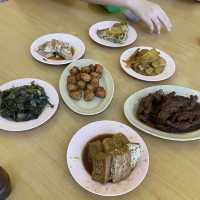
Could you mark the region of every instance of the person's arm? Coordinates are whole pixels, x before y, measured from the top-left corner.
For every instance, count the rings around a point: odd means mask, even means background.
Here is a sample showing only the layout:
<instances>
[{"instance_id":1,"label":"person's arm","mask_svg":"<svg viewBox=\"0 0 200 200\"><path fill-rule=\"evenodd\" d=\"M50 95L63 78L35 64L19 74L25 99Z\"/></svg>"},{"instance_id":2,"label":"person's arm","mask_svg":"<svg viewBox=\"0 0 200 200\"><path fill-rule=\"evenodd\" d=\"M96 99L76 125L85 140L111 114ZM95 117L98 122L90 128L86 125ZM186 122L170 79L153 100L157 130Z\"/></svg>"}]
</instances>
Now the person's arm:
<instances>
[{"instance_id":1,"label":"person's arm","mask_svg":"<svg viewBox=\"0 0 200 200\"><path fill-rule=\"evenodd\" d=\"M166 14L159 5L147 0L84 0L84 1L97 4L106 5L110 4L126 8L130 10L135 14L140 17L149 28L150 28L151 32L152 32L156 31L159 35L160 34L161 28L164 27L166 31L171 31L172 26L170 20Z\"/></svg>"}]
</instances>

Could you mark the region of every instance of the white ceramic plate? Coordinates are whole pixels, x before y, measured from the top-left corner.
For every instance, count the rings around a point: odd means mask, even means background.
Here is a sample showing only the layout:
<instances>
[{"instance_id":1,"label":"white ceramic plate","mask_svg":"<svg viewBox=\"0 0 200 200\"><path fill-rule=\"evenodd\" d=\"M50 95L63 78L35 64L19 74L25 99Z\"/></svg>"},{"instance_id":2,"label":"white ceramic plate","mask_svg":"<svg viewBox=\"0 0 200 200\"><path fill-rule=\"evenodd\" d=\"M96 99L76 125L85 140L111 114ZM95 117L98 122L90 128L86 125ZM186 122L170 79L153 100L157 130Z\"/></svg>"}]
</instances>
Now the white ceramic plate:
<instances>
[{"instance_id":1,"label":"white ceramic plate","mask_svg":"<svg viewBox=\"0 0 200 200\"><path fill-rule=\"evenodd\" d=\"M79 114L86 115L93 115L98 114L104 111L110 104L114 94L114 83L111 75L109 71L104 67L104 70L102 78L100 80L100 85L104 87L107 93L107 96L103 99L95 97L91 102L85 102L82 97L80 101L73 100L69 95L66 86L66 81L69 74L70 69L71 69L75 66L81 68L85 66L87 66L91 64L98 64L99 62L93 60L87 59L82 59L72 63L68 66L65 69L62 74L60 78L59 87L61 95L65 103L70 109Z\"/></svg>"},{"instance_id":2,"label":"white ceramic plate","mask_svg":"<svg viewBox=\"0 0 200 200\"><path fill-rule=\"evenodd\" d=\"M142 75L136 72L127 65L124 61L128 59L138 48L143 49L152 49L152 47L138 46L140 47L137 47L131 48L122 53L121 57L120 58L120 64L122 68L126 73L135 78L145 81L161 81L170 78L175 72L176 67L175 64L174 60L169 55L162 51L158 49L155 50L158 50L160 52L160 56L165 59L167 63L164 70L161 74L154 76L148 76Z\"/></svg>"},{"instance_id":3,"label":"white ceramic plate","mask_svg":"<svg viewBox=\"0 0 200 200\"><path fill-rule=\"evenodd\" d=\"M111 121L98 121L89 124L83 127L73 136L68 147L67 154L67 162L69 170L72 176L78 184L88 191L102 196L115 196L125 194L133 190L138 186L139 186L145 177L148 171L149 163L149 155L147 147L142 138L132 129L126 125L119 122ZM115 184L111 183L104 184L104 185L92 180L91 176L88 173L85 169L83 165L82 158L82 153L85 146L89 141L99 135L107 133L115 134L120 132L124 134L128 138L130 142L136 142L141 144L142 150L141 156L135 168L131 174L128 178L120 182Z\"/></svg>"},{"instance_id":4,"label":"white ceramic plate","mask_svg":"<svg viewBox=\"0 0 200 200\"><path fill-rule=\"evenodd\" d=\"M157 86L146 88L135 93L129 97L126 101L124 105L124 112L126 117L130 123L139 129L147 133L160 138L169 140L180 141L190 141L200 139L200 130L195 131L186 133L168 133L151 127L143 123L139 120L137 119L136 114L136 113L140 99L146 96L150 93L153 93L157 91L162 89L166 94L175 91L177 95L185 96L188 97L191 95L197 95L200 103L200 92L191 89L178 86L170 85L159 85L161 86Z\"/></svg>"},{"instance_id":5,"label":"white ceramic plate","mask_svg":"<svg viewBox=\"0 0 200 200\"><path fill-rule=\"evenodd\" d=\"M109 41L99 38L97 34L97 30L102 29L108 28L114 26L112 25L120 21L101 21L103 22L99 22L91 26L89 30L89 35L91 38L91 39L100 44L109 47L122 47L130 45L137 39L137 34L135 30L132 26L129 25L129 29L128 36L127 40L122 44L119 44L113 43Z\"/></svg>"},{"instance_id":6,"label":"white ceramic plate","mask_svg":"<svg viewBox=\"0 0 200 200\"><path fill-rule=\"evenodd\" d=\"M30 85L33 80L36 84L37 84L43 87L46 93L46 94L49 98L49 100L54 106L55 107L51 108L48 106L46 106L46 107L39 117L38 119L28 121L24 122L18 122L10 121L4 118L0 117L0 129L8 131L13 131L17 132L20 131L24 131L32 129L37 127L41 125L47 121L54 115L57 110L59 103L59 98L57 92L53 86L46 82L38 79L29 78L25 78L23 79L19 79L11 81L0 86L0 90L2 91L10 88L15 87L26 85Z\"/></svg>"},{"instance_id":7,"label":"white ceramic plate","mask_svg":"<svg viewBox=\"0 0 200 200\"><path fill-rule=\"evenodd\" d=\"M40 62L47 64L54 65L62 65L67 64L79 59L84 55L85 51L85 46L84 44L79 38L69 34L59 33L53 33L55 34L50 34L42 36L35 40L32 44L30 48L31 55L37 60ZM55 39L67 42L74 48L74 54L72 60L56 60L48 59L42 56L38 53L37 52L38 47L48 41L52 41L50 40Z\"/></svg>"}]
</instances>

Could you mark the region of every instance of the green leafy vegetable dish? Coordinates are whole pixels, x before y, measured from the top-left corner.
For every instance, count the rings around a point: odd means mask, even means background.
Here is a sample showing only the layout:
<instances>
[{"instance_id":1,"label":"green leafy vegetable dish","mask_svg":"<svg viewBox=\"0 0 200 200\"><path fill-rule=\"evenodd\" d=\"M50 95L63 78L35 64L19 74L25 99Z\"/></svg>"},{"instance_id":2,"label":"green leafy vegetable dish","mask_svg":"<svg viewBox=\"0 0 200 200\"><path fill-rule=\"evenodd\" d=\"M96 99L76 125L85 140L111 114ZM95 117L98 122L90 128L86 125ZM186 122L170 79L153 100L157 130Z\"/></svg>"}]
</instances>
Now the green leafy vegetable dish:
<instances>
[{"instance_id":1,"label":"green leafy vegetable dish","mask_svg":"<svg viewBox=\"0 0 200 200\"><path fill-rule=\"evenodd\" d=\"M14 87L7 90L1 91L0 92L0 116L9 120L11 120L17 122L27 121L35 119L37 119L43 111L48 104L51 108L52 107L54 106L49 102L49 98L46 94L44 88L38 85L33 82L30 83L32 84L18 87Z\"/></svg>"}]
</instances>

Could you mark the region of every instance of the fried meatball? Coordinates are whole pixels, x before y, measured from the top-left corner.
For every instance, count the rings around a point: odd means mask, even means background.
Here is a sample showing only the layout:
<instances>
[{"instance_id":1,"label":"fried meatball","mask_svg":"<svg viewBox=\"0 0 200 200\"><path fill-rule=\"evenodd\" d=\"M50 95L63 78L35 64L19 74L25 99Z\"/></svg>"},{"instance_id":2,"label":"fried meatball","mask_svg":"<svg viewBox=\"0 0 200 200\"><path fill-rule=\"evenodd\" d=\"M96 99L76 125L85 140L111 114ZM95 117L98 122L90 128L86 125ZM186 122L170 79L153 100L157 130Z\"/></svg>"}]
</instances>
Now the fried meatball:
<instances>
[{"instance_id":1,"label":"fried meatball","mask_svg":"<svg viewBox=\"0 0 200 200\"><path fill-rule=\"evenodd\" d=\"M75 100L80 100L82 96L82 94L81 90L75 90L77 91L73 91L69 92L70 97Z\"/></svg>"},{"instance_id":2,"label":"fried meatball","mask_svg":"<svg viewBox=\"0 0 200 200\"><path fill-rule=\"evenodd\" d=\"M91 83L87 84L86 89L91 91L95 91L95 87L91 84L89 84Z\"/></svg>"},{"instance_id":3,"label":"fried meatball","mask_svg":"<svg viewBox=\"0 0 200 200\"><path fill-rule=\"evenodd\" d=\"M82 67L81 70L82 73L88 73L88 75L91 71L90 67L88 66L84 66L86 67Z\"/></svg>"},{"instance_id":4,"label":"fried meatball","mask_svg":"<svg viewBox=\"0 0 200 200\"><path fill-rule=\"evenodd\" d=\"M67 78L67 83L70 84L76 84L76 76L69 75Z\"/></svg>"},{"instance_id":5,"label":"fried meatball","mask_svg":"<svg viewBox=\"0 0 200 200\"><path fill-rule=\"evenodd\" d=\"M99 87L99 79L95 78L92 78L92 80L90 82L91 85L95 88Z\"/></svg>"},{"instance_id":6,"label":"fried meatball","mask_svg":"<svg viewBox=\"0 0 200 200\"><path fill-rule=\"evenodd\" d=\"M69 71L71 75L75 75L79 73L80 71L78 67L74 67Z\"/></svg>"},{"instance_id":7,"label":"fried meatball","mask_svg":"<svg viewBox=\"0 0 200 200\"><path fill-rule=\"evenodd\" d=\"M95 72L100 73L100 74L103 73L103 66L99 64L96 64L96 68Z\"/></svg>"},{"instance_id":8,"label":"fried meatball","mask_svg":"<svg viewBox=\"0 0 200 200\"><path fill-rule=\"evenodd\" d=\"M91 72L95 72L96 70L96 66L92 64L88 66L90 67L90 70Z\"/></svg>"},{"instance_id":9,"label":"fried meatball","mask_svg":"<svg viewBox=\"0 0 200 200\"><path fill-rule=\"evenodd\" d=\"M76 81L82 80L81 79L81 74L79 73L77 74L76 75Z\"/></svg>"},{"instance_id":10,"label":"fried meatball","mask_svg":"<svg viewBox=\"0 0 200 200\"><path fill-rule=\"evenodd\" d=\"M85 73L81 73L81 80L86 81L84 82L89 82L91 80L91 76L89 74Z\"/></svg>"},{"instance_id":11,"label":"fried meatball","mask_svg":"<svg viewBox=\"0 0 200 200\"><path fill-rule=\"evenodd\" d=\"M87 83L82 80L81 80L77 82L77 86L81 89L85 89L86 85L86 84Z\"/></svg>"},{"instance_id":12,"label":"fried meatball","mask_svg":"<svg viewBox=\"0 0 200 200\"><path fill-rule=\"evenodd\" d=\"M85 90L84 93L84 100L87 101L92 101L95 96L94 92L90 90Z\"/></svg>"},{"instance_id":13,"label":"fried meatball","mask_svg":"<svg viewBox=\"0 0 200 200\"><path fill-rule=\"evenodd\" d=\"M98 97L103 98L107 97L106 96L106 91L103 87L99 87L97 88L96 89L95 95Z\"/></svg>"},{"instance_id":14,"label":"fried meatball","mask_svg":"<svg viewBox=\"0 0 200 200\"><path fill-rule=\"evenodd\" d=\"M101 78L101 74L96 72L92 72L90 75L93 77L91 78L95 78L100 79Z\"/></svg>"},{"instance_id":15,"label":"fried meatball","mask_svg":"<svg viewBox=\"0 0 200 200\"><path fill-rule=\"evenodd\" d=\"M68 91L72 92L70 91L74 91L78 90L78 86L76 84L72 84L71 83L67 84L67 86Z\"/></svg>"}]
</instances>

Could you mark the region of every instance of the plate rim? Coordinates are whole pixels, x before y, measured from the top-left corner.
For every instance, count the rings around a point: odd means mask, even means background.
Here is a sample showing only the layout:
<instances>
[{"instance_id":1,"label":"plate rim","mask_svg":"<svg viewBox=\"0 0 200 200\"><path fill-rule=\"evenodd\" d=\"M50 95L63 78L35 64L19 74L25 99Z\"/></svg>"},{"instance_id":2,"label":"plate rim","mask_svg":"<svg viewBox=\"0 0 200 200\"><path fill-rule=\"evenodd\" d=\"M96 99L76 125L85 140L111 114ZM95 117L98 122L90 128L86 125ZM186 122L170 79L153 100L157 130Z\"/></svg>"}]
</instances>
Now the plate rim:
<instances>
[{"instance_id":1,"label":"plate rim","mask_svg":"<svg viewBox=\"0 0 200 200\"><path fill-rule=\"evenodd\" d=\"M55 98L57 102L55 106L54 112L47 116L46 119L41 122L31 126L32 127L26 128L21 128L17 130L13 130L12 128L8 129L0 127L0 130L5 131L7 132L5 133L13 133L20 134L18 133L25 134L29 134L25 132L28 131L29 131L39 127L46 123L52 118L53 118L57 111L58 111L59 105L59 96L57 91L54 86L50 83L46 81L36 78L29 77L27 78L21 78L12 80L4 83L0 85L0 91L2 87L5 87L9 84L13 84L18 81L27 81L27 85L29 85L28 82L31 83L33 81L40 82L46 84L48 88L56 94L56 98ZM20 123L31 123L32 120L28 121L22 122ZM11 121L11 123L16 123L18 122ZM34 120L39 120L40 116L36 119ZM43 85L42 87L45 89ZM2 118L0 115L0 119ZM21 85L26 85L24 84L23 84ZM10 121L8 120L7 120L8 122ZM10 86L9 88L11 88Z\"/></svg>"},{"instance_id":2,"label":"plate rim","mask_svg":"<svg viewBox=\"0 0 200 200\"><path fill-rule=\"evenodd\" d=\"M31 44L29 50L32 57L37 61L44 64L54 66L60 66L64 65L69 64L77 60L78 60L84 56L86 49L85 43L78 37L72 34L66 33L47 33L49 34L42 35L36 38ZM35 46L37 42L43 38L49 37L54 35L61 35L67 37L71 37L77 40L79 43L80 48L82 52L81 53L77 58L68 60L58 61L57 62L52 60L46 59L47 61L40 59L33 54L33 52L35 52L34 46ZM38 55L42 57L42 56L38 54Z\"/></svg>"},{"instance_id":3,"label":"plate rim","mask_svg":"<svg viewBox=\"0 0 200 200\"><path fill-rule=\"evenodd\" d=\"M63 101L70 110L78 114L88 116L97 115L105 111L110 105L113 99L115 91L115 85L114 80L111 73L110 72L102 63L93 59L79 59L69 64L63 71L60 76L59 83L59 88L60 94L62 98ZM75 66L76 64L76 62L82 62L86 61L91 62L95 62L102 65L106 71L106 73L110 76L112 84L112 89L110 97L107 103L101 110L94 112L87 113L79 111L73 107L66 101L61 88L63 88L62 87L64 80L63 81L66 72L69 71L69 67ZM65 78L66 80L66 77Z\"/></svg>"},{"instance_id":4,"label":"plate rim","mask_svg":"<svg viewBox=\"0 0 200 200\"><path fill-rule=\"evenodd\" d=\"M147 82L158 82L163 81L169 79L175 74L176 70L176 65L175 61L172 56L167 53L164 51L158 48L147 46L133 46L135 47L131 47L122 52L122 54L120 56L120 66L123 71L128 75L136 79L141 80ZM173 65L168 67L172 69L171 70L170 73L169 73L163 77L159 77L165 72L163 71L162 73L155 76L146 76L138 73L133 70L133 73L135 73L135 75L130 73L125 70L126 67L123 61L123 59L124 55L131 51L135 52L138 48L141 49L151 49L155 48L158 51L165 55L169 58ZM157 80L156 78L157 76Z\"/></svg>"},{"instance_id":5,"label":"plate rim","mask_svg":"<svg viewBox=\"0 0 200 200\"><path fill-rule=\"evenodd\" d=\"M184 133L179 134L177 133L170 133L158 130L158 129L153 128L143 123L138 120L135 120L138 122L136 123L130 119L130 115L128 114L127 109L129 108L128 103L132 100L134 96L144 91L150 89L148 90L159 88L157 89L169 88L173 87L176 88L189 90L200 94L198 91L193 89L177 85L171 85L167 84L165 85L160 85L144 88L133 93L129 96L126 99L123 108L124 114L127 120L130 124L146 134L148 134L161 139L170 141L183 142L188 142L198 140L200 139L200 132L199 132L199 136L194 137L184 138L179 137L179 138L173 136L179 135L180 136L184 134ZM148 128L146 128L144 128L137 124L138 123L143 125ZM185 133L188 134L199 131L197 129L196 131ZM169 136L161 135L162 133L167 134ZM159 131L160 133L161 134L157 134L156 132ZM138 104L139 103L136 103L136 107ZM150 130L146 130L149 128ZM140 96L143 97L145 96ZM153 132L155 131L155 133ZM170 137L171 135L172 137Z\"/></svg>"},{"instance_id":6,"label":"plate rim","mask_svg":"<svg viewBox=\"0 0 200 200\"><path fill-rule=\"evenodd\" d=\"M127 43L117 44L113 43L113 45L111 42L104 40L106 41L105 43L98 41L91 35L93 35L92 32L93 28L99 24L104 23L116 23L118 22L119 24L120 20L103 20L105 21L100 21L93 24L89 27L89 37L96 43L106 47L113 48L121 48L132 45L136 40L137 40L138 36L136 29L128 23L128 26L131 31L134 32L135 36L134 40L130 41L132 42ZM106 44L106 42L109 42L111 44ZM102 39L101 39L101 40L105 41Z\"/></svg>"},{"instance_id":7,"label":"plate rim","mask_svg":"<svg viewBox=\"0 0 200 200\"><path fill-rule=\"evenodd\" d=\"M82 188L87 191L91 193L99 196L108 197L121 196L129 193L133 191L141 185L148 174L149 173L150 159L149 151L147 145L144 140L136 130L129 126L121 122L112 120L100 120L96 121L93 121L88 123L84 125L75 132L70 139L70 141L68 142L66 154L66 167L67 167L70 174L74 181ZM74 137L78 135L76 134L80 134L80 132L86 128L91 125L95 124L98 123L108 123L119 124L124 127L129 128L127 129L132 130L137 137L141 140L143 144L143 148L146 150L147 156L147 166L146 170L144 174L144 177L139 181L138 185L134 188L126 191L122 193L110 194L103 194L93 191L92 191L77 181L75 176L73 175L69 166L69 159L68 155L69 155L70 144L71 144ZM95 181L94 182L95 184Z\"/></svg>"}]
</instances>

